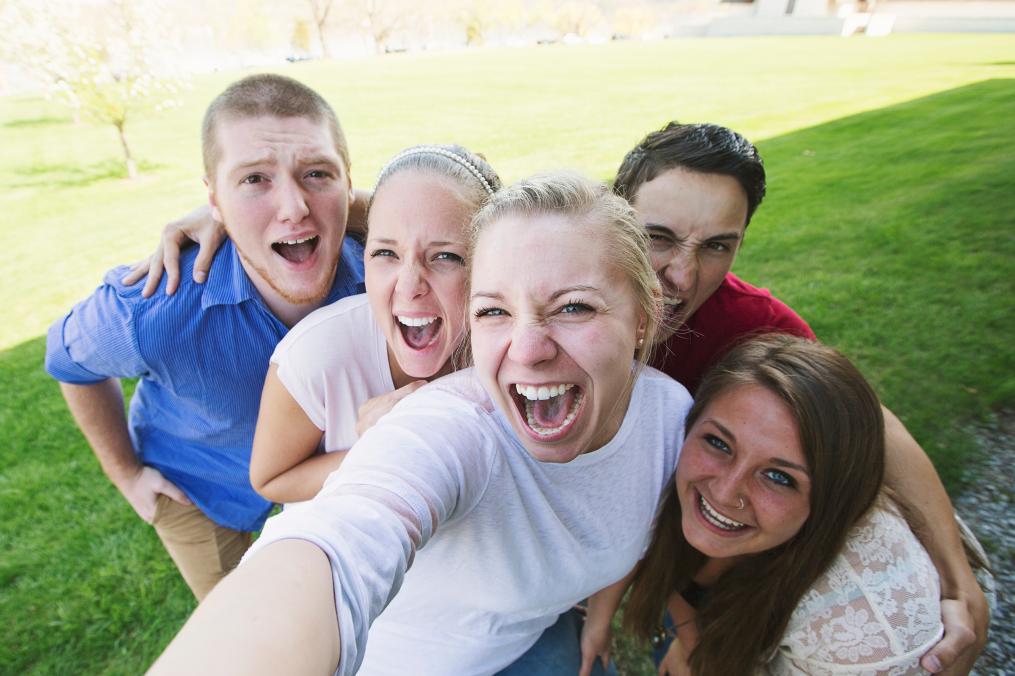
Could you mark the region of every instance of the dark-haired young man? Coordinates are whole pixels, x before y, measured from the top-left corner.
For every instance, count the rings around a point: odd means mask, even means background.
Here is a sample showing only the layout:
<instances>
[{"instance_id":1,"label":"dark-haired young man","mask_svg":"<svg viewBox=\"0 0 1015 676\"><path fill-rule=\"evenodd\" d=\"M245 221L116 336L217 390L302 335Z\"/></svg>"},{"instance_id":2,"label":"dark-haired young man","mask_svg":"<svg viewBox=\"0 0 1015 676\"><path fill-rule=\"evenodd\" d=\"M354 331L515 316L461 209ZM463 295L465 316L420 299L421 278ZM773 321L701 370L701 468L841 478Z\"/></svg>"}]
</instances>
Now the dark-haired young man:
<instances>
[{"instance_id":1,"label":"dark-haired young man","mask_svg":"<svg viewBox=\"0 0 1015 676\"><path fill-rule=\"evenodd\" d=\"M249 479L249 460L262 387L270 355L291 326L320 306L362 291L362 248L343 237L352 196L346 141L332 109L316 92L290 78L259 74L232 84L211 103L204 120L203 149L209 200L214 216L224 223L230 237L214 257L214 274L204 286L191 281L197 250L181 256L186 275L175 297L143 297L140 286L123 283L124 268L111 270L98 290L50 327L45 368L58 381L73 416L95 452L105 473L143 520L150 522L199 601L239 560L273 505L253 491ZM120 377L140 377L126 420Z\"/></svg>"}]
</instances>

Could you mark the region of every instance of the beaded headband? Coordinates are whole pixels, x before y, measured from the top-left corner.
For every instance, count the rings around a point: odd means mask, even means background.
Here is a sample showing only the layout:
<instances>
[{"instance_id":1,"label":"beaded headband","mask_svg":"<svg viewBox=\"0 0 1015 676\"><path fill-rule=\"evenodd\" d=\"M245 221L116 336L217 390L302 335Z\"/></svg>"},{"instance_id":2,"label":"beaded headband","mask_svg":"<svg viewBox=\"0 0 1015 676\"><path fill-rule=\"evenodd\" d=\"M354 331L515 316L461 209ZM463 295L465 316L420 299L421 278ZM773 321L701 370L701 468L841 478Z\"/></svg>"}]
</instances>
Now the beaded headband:
<instances>
[{"instance_id":1,"label":"beaded headband","mask_svg":"<svg viewBox=\"0 0 1015 676\"><path fill-rule=\"evenodd\" d=\"M475 165L466 158L440 147L434 146L419 146L402 151L388 162L381 171L376 182L379 184L395 163L409 156L425 154L438 155L450 159L466 169L477 178L489 195L493 195L495 191L487 179Z\"/></svg>"}]
</instances>

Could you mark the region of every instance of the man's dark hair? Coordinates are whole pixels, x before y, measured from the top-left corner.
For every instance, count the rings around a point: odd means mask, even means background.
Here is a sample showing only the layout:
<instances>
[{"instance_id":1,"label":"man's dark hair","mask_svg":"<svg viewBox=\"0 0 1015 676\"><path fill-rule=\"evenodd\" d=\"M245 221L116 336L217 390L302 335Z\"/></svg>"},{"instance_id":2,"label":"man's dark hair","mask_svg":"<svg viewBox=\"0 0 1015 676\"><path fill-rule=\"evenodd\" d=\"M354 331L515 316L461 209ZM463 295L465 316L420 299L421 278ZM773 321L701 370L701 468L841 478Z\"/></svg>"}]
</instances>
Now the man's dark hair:
<instances>
[{"instance_id":1,"label":"man's dark hair","mask_svg":"<svg viewBox=\"0 0 1015 676\"><path fill-rule=\"evenodd\" d=\"M695 172L725 175L734 178L744 190L747 200L746 226L766 193L766 178L763 162L755 146L738 133L728 128L712 124L683 124L673 121L660 130L650 133L626 155L617 173L613 186L615 193L633 202L641 186L667 170L680 168Z\"/></svg>"}]
</instances>

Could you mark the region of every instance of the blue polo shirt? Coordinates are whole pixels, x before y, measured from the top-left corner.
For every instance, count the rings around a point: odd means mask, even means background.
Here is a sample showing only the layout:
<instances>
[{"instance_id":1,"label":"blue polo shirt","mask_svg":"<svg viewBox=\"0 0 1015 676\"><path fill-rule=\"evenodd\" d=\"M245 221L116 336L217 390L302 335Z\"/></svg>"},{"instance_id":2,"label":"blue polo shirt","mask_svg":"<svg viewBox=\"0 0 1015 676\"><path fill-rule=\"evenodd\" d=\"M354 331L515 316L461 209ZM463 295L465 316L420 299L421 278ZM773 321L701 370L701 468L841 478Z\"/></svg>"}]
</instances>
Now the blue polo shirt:
<instances>
[{"instance_id":1,"label":"blue polo shirt","mask_svg":"<svg viewBox=\"0 0 1015 676\"><path fill-rule=\"evenodd\" d=\"M130 404L128 423L132 441L142 463L154 467L182 490L210 518L220 525L242 531L259 530L272 506L249 485L249 463L261 392L271 353L289 329L270 312L244 270L232 241L227 240L217 253L206 284L194 284L191 275L198 248L192 247L181 254L180 286L174 296L164 295L165 278L158 292L148 299L141 297L142 282L127 287L119 281L128 270L123 266L111 270L95 293L53 324L47 335L46 370L59 381L86 385L111 377L141 377ZM363 292L363 247L346 237L335 279L325 303Z\"/></svg>"}]
</instances>

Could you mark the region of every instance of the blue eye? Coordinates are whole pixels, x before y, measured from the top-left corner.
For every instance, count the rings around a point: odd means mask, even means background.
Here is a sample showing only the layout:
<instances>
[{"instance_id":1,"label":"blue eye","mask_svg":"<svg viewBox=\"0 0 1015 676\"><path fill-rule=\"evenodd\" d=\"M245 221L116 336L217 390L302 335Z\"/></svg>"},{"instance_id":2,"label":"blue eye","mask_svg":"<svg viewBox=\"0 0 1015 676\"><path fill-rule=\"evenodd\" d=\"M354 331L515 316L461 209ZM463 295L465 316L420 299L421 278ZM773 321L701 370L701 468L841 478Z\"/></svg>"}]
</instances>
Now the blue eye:
<instances>
[{"instance_id":1,"label":"blue eye","mask_svg":"<svg viewBox=\"0 0 1015 676\"><path fill-rule=\"evenodd\" d=\"M791 488L795 487L797 483L793 477L786 473L775 469L769 469L764 471L764 475L770 480L779 485Z\"/></svg>"},{"instance_id":2,"label":"blue eye","mask_svg":"<svg viewBox=\"0 0 1015 676\"><path fill-rule=\"evenodd\" d=\"M507 316L507 312L501 308L491 307L483 308L477 309L474 313L474 317L478 318L487 317L494 317Z\"/></svg>"},{"instance_id":3,"label":"blue eye","mask_svg":"<svg viewBox=\"0 0 1015 676\"><path fill-rule=\"evenodd\" d=\"M582 314L594 312L594 309L590 306L580 301L575 300L569 302L561 307L559 311L562 314Z\"/></svg>"},{"instance_id":4,"label":"blue eye","mask_svg":"<svg viewBox=\"0 0 1015 676\"><path fill-rule=\"evenodd\" d=\"M460 256L454 253L450 252L439 252L434 256L432 260L437 261L443 261L452 262L460 264L464 264L464 259Z\"/></svg>"},{"instance_id":5,"label":"blue eye","mask_svg":"<svg viewBox=\"0 0 1015 676\"><path fill-rule=\"evenodd\" d=\"M720 438L712 434L705 434L704 437L705 442L715 448L725 453L729 453L731 450L727 443Z\"/></svg>"},{"instance_id":6,"label":"blue eye","mask_svg":"<svg viewBox=\"0 0 1015 676\"><path fill-rule=\"evenodd\" d=\"M376 249L370 253L370 258L381 257L388 257L397 258L396 254L392 250L388 249Z\"/></svg>"}]
</instances>

